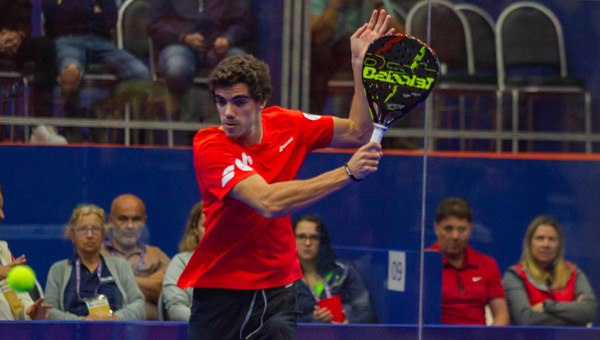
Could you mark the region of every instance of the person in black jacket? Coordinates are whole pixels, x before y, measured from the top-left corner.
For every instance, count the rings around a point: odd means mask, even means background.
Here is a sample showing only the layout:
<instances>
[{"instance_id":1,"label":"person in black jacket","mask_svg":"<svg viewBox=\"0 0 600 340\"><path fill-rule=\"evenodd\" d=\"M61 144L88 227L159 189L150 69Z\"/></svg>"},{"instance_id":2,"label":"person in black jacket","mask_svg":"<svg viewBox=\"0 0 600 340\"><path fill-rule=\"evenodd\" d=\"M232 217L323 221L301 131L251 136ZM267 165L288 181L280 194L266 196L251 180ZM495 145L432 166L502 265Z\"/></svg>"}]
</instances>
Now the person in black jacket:
<instances>
[{"instance_id":1,"label":"person in black jacket","mask_svg":"<svg viewBox=\"0 0 600 340\"><path fill-rule=\"evenodd\" d=\"M13 69L18 71L25 72L25 63L34 62L33 104L35 115L39 117L51 117L53 113L53 89L56 81L55 48L52 40L41 37L32 38L32 27L31 23L32 13L32 6L29 0L0 0L0 67L5 70Z\"/></svg>"}]
</instances>

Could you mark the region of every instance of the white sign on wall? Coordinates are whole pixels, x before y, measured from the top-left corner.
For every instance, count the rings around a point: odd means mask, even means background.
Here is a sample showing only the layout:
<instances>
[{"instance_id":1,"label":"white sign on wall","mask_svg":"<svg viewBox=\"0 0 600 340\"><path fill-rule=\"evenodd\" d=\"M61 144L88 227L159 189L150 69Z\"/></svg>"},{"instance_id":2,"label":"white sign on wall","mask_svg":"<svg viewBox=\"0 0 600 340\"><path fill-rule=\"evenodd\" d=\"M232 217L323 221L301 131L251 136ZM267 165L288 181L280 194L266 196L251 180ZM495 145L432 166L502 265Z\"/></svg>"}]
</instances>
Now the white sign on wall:
<instances>
[{"instance_id":1,"label":"white sign on wall","mask_svg":"<svg viewBox=\"0 0 600 340\"><path fill-rule=\"evenodd\" d=\"M405 288L406 270L405 263L406 265L406 253L397 251L388 251L388 277L387 284L388 290L404 292Z\"/></svg>"}]
</instances>

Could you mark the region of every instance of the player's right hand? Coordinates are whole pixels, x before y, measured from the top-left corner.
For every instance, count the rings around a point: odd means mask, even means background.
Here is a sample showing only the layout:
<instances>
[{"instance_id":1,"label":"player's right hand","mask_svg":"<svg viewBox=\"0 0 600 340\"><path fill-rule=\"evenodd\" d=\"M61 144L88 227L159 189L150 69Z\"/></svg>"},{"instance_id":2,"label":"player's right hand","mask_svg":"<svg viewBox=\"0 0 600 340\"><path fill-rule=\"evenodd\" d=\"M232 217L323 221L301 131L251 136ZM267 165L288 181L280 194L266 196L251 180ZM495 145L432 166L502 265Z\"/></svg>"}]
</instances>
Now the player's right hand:
<instances>
[{"instance_id":1,"label":"player's right hand","mask_svg":"<svg viewBox=\"0 0 600 340\"><path fill-rule=\"evenodd\" d=\"M381 150L381 145L376 142L369 142L358 149L347 164L349 169L355 178L359 180L363 179L369 174L377 171L378 164L383 154Z\"/></svg>"}]
</instances>

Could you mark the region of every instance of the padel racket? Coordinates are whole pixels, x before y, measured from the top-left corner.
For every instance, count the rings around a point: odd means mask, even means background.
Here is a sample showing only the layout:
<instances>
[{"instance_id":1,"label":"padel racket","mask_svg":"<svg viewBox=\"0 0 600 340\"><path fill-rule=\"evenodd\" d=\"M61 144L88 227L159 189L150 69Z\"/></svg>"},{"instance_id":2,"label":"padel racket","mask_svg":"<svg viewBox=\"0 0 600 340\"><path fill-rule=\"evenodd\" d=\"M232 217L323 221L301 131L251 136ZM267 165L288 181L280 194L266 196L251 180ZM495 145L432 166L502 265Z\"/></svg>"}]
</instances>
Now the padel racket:
<instances>
[{"instance_id":1,"label":"padel racket","mask_svg":"<svg viewBox=\"0 0 600 340\"><path fill-rule=\"evenodd\" d=\"M403 34L392 34L375 39L368 47L363 63L363 82L367 99L374 124L374 129L371 141L381 142L383 135L387 129L424 102L433 89L438 77L440 67L438 58L433 50L419 39Z\"/></svg>"}]
</instances>

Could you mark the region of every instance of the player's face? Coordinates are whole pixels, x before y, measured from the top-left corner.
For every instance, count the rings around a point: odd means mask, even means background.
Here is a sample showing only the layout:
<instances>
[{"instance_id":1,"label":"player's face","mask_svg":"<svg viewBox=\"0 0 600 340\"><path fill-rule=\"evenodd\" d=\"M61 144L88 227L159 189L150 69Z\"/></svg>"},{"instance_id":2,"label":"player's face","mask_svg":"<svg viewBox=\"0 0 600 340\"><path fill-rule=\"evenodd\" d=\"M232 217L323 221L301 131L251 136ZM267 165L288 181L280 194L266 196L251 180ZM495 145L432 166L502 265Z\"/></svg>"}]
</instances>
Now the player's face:
<instances>
[{"instance_id":1,"label":"player's face","mask_svg":"<svg viewBox=\"0 0 600 340\"><path fill-rule=\"evenodd\" d=\"M3 200L3 196L1 192L0 195L0 222L2 222L2 221L5 217L3 210L3 205L4 201Z\"/></svg>"},{"instance_id":2,"label":"player's face","mask_svg":"<svg viewBox=\"0 0 600 340\"><path fill-rule=\"evenodd\" d=\"M541 225L536 228L531 240L531 254L533 258L538 264L540 267L545 268L551 264L558 255L559 247L559 239L557 231L551 225Z\"/></svg>"},{"instance_id":3,"label":"player's face","mask_svg":"<svg viewBox=\"0 0 600 340\"><path fill-rule=\"evenodd\" d=\"M114 209L111 213L110 219L114 227L114 237L119 244L126 249L134 246L137 244L147 220L143 207L139 201L132 199L121 199Z\"/></svg>"},{"instance_id":4,"label":"player's face","mask_svg":"<svg viewBox=\"0 0 600 340\"><path fill-rule=\"evenodd\" d=\"M225 132L226 136L235 140L241 145L248 146L260 143L262 136L261 111L266 102L258 103L250 97L250 93L247 84L243 83L237 83L231 86L217 86L215 89L215 100L221 123L221 129Z\"/></svg>"},{"instance_id":5,"label":"player's face","mask_svg":"<svg viewBox=\"0 0 600 340\"><path fill-rule=\"evenodd\" d=\"M104 236L102 219L97 214L87 214L78 219L73 228L72 240L78 254L87 253L99 253L102 245Z\"/></svg>"},{"instance_id":6,"label":"player's face","mask_svg":"<svg viewBox=\"0 0 600 340\"><path fill-rule=\"evenodd\" d=\"M300 261L316 261L318 254L319 247L320 243L320 236L318 232L316 223L309 221L302 221L297 224L295 232L296 243L298 251Z\"/></svg>"},{"instance_id":7,"label":"player's face","mask_svg":"<svg viewBox=\"0 0 600 340\"><path fill-rule=\"evenodd\" d=\"M453 259L460 258L463 254L471 234L472 226L467 219L461 219L453 216L449 216L438 223L434 223L434 230L436 234L441 252L446 257Z\"/></svg>"}]
</instances>

